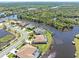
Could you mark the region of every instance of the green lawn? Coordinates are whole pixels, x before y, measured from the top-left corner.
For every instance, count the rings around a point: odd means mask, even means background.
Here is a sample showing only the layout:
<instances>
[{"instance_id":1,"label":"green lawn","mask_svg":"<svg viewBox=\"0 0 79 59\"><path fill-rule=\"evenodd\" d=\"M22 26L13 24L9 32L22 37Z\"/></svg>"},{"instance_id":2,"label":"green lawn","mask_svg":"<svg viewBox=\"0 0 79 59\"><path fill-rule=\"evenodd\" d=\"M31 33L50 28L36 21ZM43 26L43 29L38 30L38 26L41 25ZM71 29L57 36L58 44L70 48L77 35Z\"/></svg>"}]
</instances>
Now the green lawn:
<instances>
[{"instance_id":1,"label":"green lawn","mask_svg":"<svg viewBox=\"0 0 79 59\"><path fill-rule=\"evenodd\" d=\"M37 44L33 46L37 46L42 54L43 54L47 51L48 51L52 41L52 37L50 31L49 33L48 31L44 33L44 36L45 34L48 40L48 43L46 44Z\"/></svg>"},{"instance_id":2,"label":"green lawn","mask_svg":"<svg viewBox=\"0 0 79 59\"><path fill-rule=\"evenodd\" d=\"M76 58L79 58L79 39L77 38L74 39L75 43L76 51L75 50Z\"/></svg>"},{"instance_id":3,"label":"green lawn","mask_svg":"<svg viewBox=\"0 0 79 59\"><path fill-rule=\"evenodd\" d=\"M2 25L0 25L0 28L4 28L4 26Z\"/></svg>"},{"instance_id":4,"label":"green lawn","mask_svg":"<svg viewBox=\"0 0 79 59\"><path fill-rule=\"evenodd\" d=\"M14 36L10 34L5 36L1 38L0 37L0 42L6 42L10 40L14 37Z\"/></svg>"},{"instance_id":5,"label":"green lawn","mask_svg":"<svg viewBox=\"0 0 79 59\"><path fill-rule=\"evenodd\" d=\"M30 32L31 31L33 30L31 29L26 29L26 31Z\"/></svg>"},{"instance_id":6,"label":"green lawn","mask_svg":"<svg viewBox=\"0 0 79 59\"><path fill-rule=\"evenodd\" d=\"M16 55L12 54L14 53L9 53L8 56L10 58L15 58Z\"/></svg>"}]
</instances>

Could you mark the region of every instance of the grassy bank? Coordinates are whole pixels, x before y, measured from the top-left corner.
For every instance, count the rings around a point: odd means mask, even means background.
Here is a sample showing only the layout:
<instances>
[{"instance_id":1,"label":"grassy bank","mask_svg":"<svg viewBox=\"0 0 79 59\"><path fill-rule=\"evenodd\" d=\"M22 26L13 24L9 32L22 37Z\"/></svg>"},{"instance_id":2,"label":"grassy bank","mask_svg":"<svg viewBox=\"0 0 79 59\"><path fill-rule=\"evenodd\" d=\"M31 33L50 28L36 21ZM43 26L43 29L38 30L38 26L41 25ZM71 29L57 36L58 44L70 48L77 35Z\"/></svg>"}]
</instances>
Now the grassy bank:
<instances>
[{"instance_id":1,"label":"grassy bank","mask_svg":"<svg viewBox=\"0 0 79 59\"><path fill-rule=\"evenodd\" d=\"M75 45L76 51L75 52L76 58L79 58L79 38L77 36L75 39L74 37Z\"/></svg>"}]
</instances>

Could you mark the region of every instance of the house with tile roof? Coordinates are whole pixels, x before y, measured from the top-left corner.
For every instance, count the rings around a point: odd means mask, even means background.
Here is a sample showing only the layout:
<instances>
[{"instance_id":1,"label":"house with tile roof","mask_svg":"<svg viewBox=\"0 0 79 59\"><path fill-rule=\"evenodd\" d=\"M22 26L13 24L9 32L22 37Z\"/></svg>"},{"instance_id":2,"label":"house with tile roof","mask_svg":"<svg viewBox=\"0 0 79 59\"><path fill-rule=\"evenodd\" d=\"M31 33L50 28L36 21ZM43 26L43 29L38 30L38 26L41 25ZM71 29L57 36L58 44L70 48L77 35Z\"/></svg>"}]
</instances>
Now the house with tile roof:
<instances>
[{"instance_id":1,"label":"house with tile roof","mask_svg":"<svg viewBox=\"0 0 79 59\"><path fill-rule=\"evenodd\" d=\"M20 58L35 58L39 57L40 53L38 48L37 50L37 47L35 47L29 44L26 44L26 45L22 47L22 48L17 51L16 55Z\"/></svg>"},{"instance_id":2,"label":"house with tile roof","mask_svg":"<svg viewBox=\"0 0 79 59\"><path fill-rule=\"evenodd\" d=\"M35 39L33 39L32 44L47 44L47 38L43 35L35 35Z\"/></svg>"}]
</instances>

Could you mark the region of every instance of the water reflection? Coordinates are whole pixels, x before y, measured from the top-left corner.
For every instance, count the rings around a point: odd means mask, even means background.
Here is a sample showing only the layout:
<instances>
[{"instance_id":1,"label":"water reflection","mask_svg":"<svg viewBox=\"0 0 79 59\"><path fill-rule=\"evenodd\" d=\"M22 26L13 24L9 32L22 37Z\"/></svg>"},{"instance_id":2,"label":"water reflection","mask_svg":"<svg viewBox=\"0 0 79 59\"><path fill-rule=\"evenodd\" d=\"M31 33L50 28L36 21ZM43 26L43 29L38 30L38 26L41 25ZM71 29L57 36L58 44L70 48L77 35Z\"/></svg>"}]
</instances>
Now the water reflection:
<instances>
[{"instance_id":1,"label":"water reflection","mask_svg":"<svg viewBox=\"0 0 79 59\"><path fill-rule=\"evenodd\" d=\"M9 34L11 33L4 31L6 30L0 29L0 37L2 37Z\"/></svg>"},{"instance_id":2,"label":"water reflection","mask_svg":"<svg viewBox=\"0 0 79 59\"><path fill-rule=\"evenodd\" d=\"M51 57L52 59L53 56L57 58L73 58L74 57L75 49L75 48L72 44L72 42L74 39L75 34L78 34L79 32L79 27L78 26L74 26L74 27L71 31L65 32L59 31L54 28L44 24L39 23L41 24L39 24L34 22L33 24L32 22L33 25L41 27L49 30L54 33L54 44L52 49L49 55L50 56L44 56L47 57ZM56 55L52 54L55 52ZM54 50L54 51L53 52L53 50Z\"/></svg>"}]
</instances>

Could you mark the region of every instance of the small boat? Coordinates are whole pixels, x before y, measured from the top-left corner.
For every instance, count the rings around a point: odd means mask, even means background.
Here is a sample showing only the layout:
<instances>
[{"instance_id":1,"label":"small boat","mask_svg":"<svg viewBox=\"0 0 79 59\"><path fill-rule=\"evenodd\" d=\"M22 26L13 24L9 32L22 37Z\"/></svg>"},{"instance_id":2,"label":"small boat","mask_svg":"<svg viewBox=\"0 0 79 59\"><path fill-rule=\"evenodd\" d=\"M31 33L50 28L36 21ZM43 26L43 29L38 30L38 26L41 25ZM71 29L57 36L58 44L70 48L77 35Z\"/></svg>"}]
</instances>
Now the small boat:
<instances>
[{"instance_id":1,"label":"small boat","mask_svg":"<svg viewBox=\"0 0 79 59\"><path fill-rule=\"evenodd\" d=\"M75 57L78 55L75 53L74 56Z\"/></svg>"},{"instance_id":2,"label":"small boat","mask_svg":"<svg viewBox=\"0 0 79 59\"><path fill-rule=\"evenodd\" d=\"M75 45L75 43L76 42L72 41L72 44Z\"/></svg>"}]
</instances>

